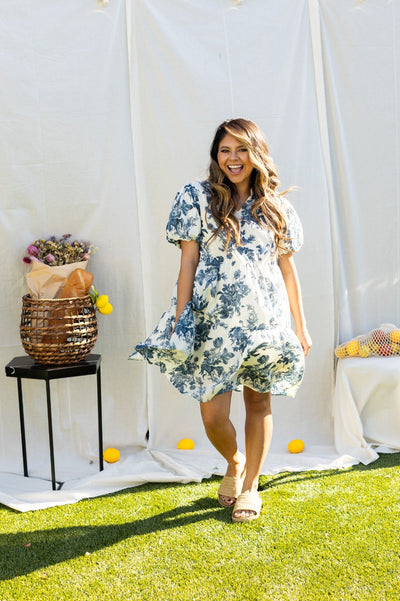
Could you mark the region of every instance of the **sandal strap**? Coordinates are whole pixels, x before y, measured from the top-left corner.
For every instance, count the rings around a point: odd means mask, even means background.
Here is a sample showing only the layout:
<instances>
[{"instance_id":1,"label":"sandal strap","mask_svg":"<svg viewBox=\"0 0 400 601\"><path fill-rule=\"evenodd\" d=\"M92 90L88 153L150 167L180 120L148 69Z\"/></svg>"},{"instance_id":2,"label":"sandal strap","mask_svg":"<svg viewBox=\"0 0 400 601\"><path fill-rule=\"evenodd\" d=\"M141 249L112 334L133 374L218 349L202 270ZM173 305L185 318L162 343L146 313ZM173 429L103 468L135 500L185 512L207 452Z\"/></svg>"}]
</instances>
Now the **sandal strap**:
<instances>
[{"instance_id":1,"label":"sandal strap","mask_svg":"<svg viewBox=\"0 0 400 601\"><path fill-rule=\"evenodd\" d=\"M244 472L243 475L238 477L224 476L218 489L218 494L224 496L237 498L241 492L243 483L244 476Z\"/></svg>"},{"instance_id":2,"label":"sandal strap","mask_svg":"<svg viewBox=\"0 0 400 601\"><path fill-rule=\"evenodd\" d=\"M259 515L261 508L262 504L262 500L258 491L245 491L238 496L235 504L233 510L233 514L237 511L252 511L257 515L253 517L257 517Z\"/></svg>"},{"instance_id":3,"label":"sandal strap","mask_svg":"<svg viewBox=\"0 0 400 601\"><path fill-rule=\"evenodd\" d=\"M244 455L240 452L241 463L243 467L243 473L239 476L229 476L225 475L222 480L218 489L218 496L234 497L236 499L241 492L243 483L246 473L245 466L246 460Z\"/></svg>"}]
</instances>

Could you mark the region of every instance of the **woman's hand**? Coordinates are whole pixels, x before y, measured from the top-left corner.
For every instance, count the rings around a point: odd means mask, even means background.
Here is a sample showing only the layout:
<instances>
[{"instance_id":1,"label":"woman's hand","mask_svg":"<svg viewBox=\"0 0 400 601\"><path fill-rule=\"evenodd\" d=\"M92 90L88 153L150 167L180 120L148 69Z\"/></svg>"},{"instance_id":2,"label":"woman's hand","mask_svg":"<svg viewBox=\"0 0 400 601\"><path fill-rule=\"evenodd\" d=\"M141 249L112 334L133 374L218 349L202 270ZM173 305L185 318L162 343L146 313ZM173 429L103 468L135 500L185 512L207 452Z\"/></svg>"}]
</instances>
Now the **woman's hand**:
<instances>
[{"instance_id":1,"label":"woman's hand","mask_svg":"<svg viewBox=\"0 0 400 601\"><path fill-rule=\"evenodd\" d=\"M181 260L177 286L177 302L175 319L175 323L170 336L171 338L180 315L188 302L192 299L194 280L199 260L200 252L198 242L194 240L186 241L181 240Z\"/></svg>"},{"instance_id":2,"label":"woman's hand","mask_svg":"<svg viewBox=\"0 0 400 601\"><path fill-rule=\"evenodd\" d=\"M307 356L312 344L311 338L307 329L303 306L300 284L292 253L279 255L278 264L282 274L286 288L290 305L291 312L293 316L295 324L295 331L303 350L305 356Z\"/></svg>"},{"instance_id":3,"label":"woman's hand","mask_svg":"<svg viewBox=\"0 0 400 601\"><path fill-rule=\"evenodd\" d=\"M312 341L309 333L307 329L306 328L300 331L296 331L296 335L299 340L303 350L304 355L307 356L310 350L312 345Z\"/></svg>"}]
</instances>

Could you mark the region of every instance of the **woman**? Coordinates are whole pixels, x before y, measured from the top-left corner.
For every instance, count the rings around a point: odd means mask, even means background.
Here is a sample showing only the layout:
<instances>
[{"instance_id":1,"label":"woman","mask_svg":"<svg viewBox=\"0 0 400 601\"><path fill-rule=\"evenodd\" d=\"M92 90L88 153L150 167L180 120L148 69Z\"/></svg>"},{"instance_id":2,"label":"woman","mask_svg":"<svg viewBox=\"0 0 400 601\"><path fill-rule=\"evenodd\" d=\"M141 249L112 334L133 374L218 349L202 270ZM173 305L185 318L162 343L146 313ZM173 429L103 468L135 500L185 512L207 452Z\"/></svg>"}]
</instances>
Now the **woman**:
<instances>
[{"instance_id":1,"label":"woman","mask_svg":"<svg viewBox=\"0 0 400 601\"><path fill-rule=\"evenodd\" d=\"M232 521L248 521L257 518L261 509L261 498L258 492L258 479L270 445L272 431L271 394L294 396L302 380L305 356L310 350L311 340L306 327L299 282L292 254L302 246L302 229L298 216L288 201L277 193L279 181L263 135L254 123L245 119L232 119L218 126L211 148L211 159L208 180L187 185L177 194L167 225L167 239L181 247L181 261L178 279L170 310L163 315L156 329L144 343L137 345L132 358L143 358L160 366L161 370L179 390L199 400L204 427L209 440L227 461L228 467L218 491L220 505L233 508ZM230 419L231 394L242 386L246 413L245 430L245 457L239 451L234 427ZM290 310L295 324L295 334L290 327Z\"/></svg>"}]
</instances>

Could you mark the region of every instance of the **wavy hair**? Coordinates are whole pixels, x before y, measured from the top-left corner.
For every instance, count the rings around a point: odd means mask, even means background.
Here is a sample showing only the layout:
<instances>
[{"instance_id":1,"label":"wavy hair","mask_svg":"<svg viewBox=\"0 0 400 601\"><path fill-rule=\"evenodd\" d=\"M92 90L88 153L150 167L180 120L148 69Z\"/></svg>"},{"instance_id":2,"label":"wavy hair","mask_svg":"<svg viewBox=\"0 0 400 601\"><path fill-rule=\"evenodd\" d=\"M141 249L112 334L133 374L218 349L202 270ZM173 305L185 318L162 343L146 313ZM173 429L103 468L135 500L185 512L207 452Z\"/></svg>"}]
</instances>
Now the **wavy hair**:
<instances>
[{"instance_id":1,"label":"wavy hair","mask_svg":"<svg viewBox=\"0 0 400 601\"><path fill-rule=\"evenodd\" d=\"M210 154L211 158L208 181L210 185L211 198L208 208L217 223L218 227L211 237L210 242L216 238L222 230L226 232L226 249L229 243L232 234L237 245L241 247L240 224L235 214L235 200L237 196L236 186L230 182L218 165L218 151L220 143L225 135L230 134L247 148L253 168L250 180L250 185L255 197L251 210L253 217L259 222L262 227L272 229L277 249L285 237L286 225L285 219L277 201L278 196L277 189L280 184L275 166L262 133L256 124L246 119L240 118L225 121L218 127L211 145ZM285 194L287 190L280 194Z\"/></svg>"}]
</instances>

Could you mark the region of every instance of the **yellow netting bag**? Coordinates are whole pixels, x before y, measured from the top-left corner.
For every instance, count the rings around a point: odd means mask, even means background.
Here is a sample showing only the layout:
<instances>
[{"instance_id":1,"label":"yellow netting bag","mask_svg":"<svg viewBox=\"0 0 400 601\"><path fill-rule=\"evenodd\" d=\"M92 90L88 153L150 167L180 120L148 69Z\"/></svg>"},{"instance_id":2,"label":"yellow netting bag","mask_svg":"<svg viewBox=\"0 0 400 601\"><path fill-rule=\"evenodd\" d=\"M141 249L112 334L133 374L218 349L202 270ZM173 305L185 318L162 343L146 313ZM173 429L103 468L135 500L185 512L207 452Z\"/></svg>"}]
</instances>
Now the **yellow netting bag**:
<instances>
[{"instance_id":1,"label":"yellow netting bag","mask_svg":"<svg viewBox=\"0 0 400 601\"><path fill-rule=\"evenodd\" d=\"M358 336L338 346L335 350L336 356L340 358L353 357L364 357L376 356L383 357L400 355L400 328L392 324L382 324L382 325L366 334Z\"/></svg>"}]
</instances>

